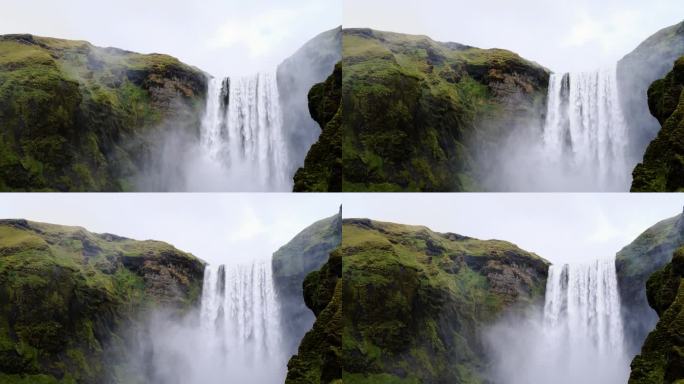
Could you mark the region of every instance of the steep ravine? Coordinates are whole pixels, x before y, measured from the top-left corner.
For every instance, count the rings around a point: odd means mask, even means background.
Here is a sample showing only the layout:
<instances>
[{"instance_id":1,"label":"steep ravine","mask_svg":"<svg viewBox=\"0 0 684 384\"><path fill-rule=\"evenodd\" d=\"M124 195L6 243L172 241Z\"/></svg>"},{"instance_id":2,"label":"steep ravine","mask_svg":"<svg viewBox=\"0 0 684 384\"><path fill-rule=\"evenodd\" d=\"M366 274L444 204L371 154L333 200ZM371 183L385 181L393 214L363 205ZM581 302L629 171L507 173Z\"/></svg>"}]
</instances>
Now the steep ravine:
<instances>
[{"instance_id":1,"label":"steep ravine","mask_svg":"<svg viewBox=\"0 0 684 384\"><path fill-rule=\"evenodd\" d=\"M52 384L85 383L131 383L140 380L127 370L127 352L138 342L130 336L143 327L145 314L160 307L180 317L196 306L201 292L204 262L163 242L133 240L110 234L96 234L79 227L71 227L20 220L0 220L0 382L9 384L30 383Z\"/></svg>"}]
</instances>

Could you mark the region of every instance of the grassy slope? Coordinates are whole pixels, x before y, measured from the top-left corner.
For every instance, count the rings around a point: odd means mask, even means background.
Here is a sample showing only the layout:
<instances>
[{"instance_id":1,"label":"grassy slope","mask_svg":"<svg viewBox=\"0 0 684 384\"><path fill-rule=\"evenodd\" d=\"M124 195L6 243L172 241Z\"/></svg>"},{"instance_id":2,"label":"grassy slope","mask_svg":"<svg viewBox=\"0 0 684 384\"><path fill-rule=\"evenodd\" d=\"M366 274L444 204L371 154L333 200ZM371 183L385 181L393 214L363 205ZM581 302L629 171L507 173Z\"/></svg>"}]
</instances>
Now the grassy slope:
<instances>
[{"instance_id":1,"label":"grassy slope","mask_svg":"<svg viewBox=\"0 0 684 384\"><path fill-rule=\"evenodd\" d=\"M2 220L0 226L0 383L89 383L104 382L125 359L124 351L126 338L119 327L129 324L146 309L162 304L183 311L191 307L200 296L203 262L165 243L154 241L138 241L107 234L93 234L79 227L70 227L17 220Z\"/></svg>"},{"instance_id":2,"label":"grassy slope","mask_svg":"<svg viewBox=\"0 0 684 384\"><path fill-rule=\"evenodd\" d=\"M148 140L149 131L167 117L190 128L197 124L206 89L206 81L203 73L169 56L157 54L143 55L111 48L100 48L83 41L72 41L26 35L0 35L0 177L0 190L118 191L132 188L130 179L140 166L153 143Z\"/></svg>"},{"instance_id":3,"label":"grassy slope","mask_svg":"<svg viewBox=\"0 0 684 384\"><path fill-rule=\"evenodd\" d=\"M505 310L539 300L543 297L548 263L536 255L522 250L510 243L496 240L483 241L452 234L439 234L422 227L377 222L364 219L344 220L342 245L339 251L343 258L343 302L342 361L345 383L481 383L486 362L479 334L481 326L497 318Z\"/></svg>"},{"instance_id":4,"label":"grassy slope","mask_svg":"<svg viewBox=\"0 0 684 384\"><path fill-rule=\"evenodd\" d=\"M340 123L342 114L341 103L341 93L342 71L341 64L338 63L335 67L334 71L325 82L314 85L308 94L309 102L309 109L312 116L322 128L321 135L308 151L303 168L298 169L294 177L294 192L340 192L342 180L341 140Z\"/></svg>"},{"instance_id":5,"label":"grassy slope","mask_svg":"<svg viewBox=\"0 0 684 384\"><path fill-rule=\"evenodd\" d=\"M662 126L657 136L649 145L644 155L643 162L635 167L633 174L633 181L631 189L634 192L680 192L684 190L684 56L675 61L673 68L665 78L655 81L648 90L649 107L652 113L658 120Z\"/></svg>"},{"instance_id":6,"label":"grassy slope","mask_svg":"<svg viewBox=\"0 0 684 384\"><path fill-rule=\"evenodd\" d=\"M632 369L629 384L653 384L680 383L684 382L684 279L684 248L679 248L674 254L671 262L662 269L654 273L649 279L647 285L649 303L657 312L660 318L655 328L648 336L639 356L635 357L631 365Z\"/></svg>"},{"instance_id":7,"label":"grassy slope","mask_svg":"<svg viewBox=\"0 0 684 384\"><path fill-rule=\"evenodd\" d=\"M547 70L508 51L498 49L484 50L451 43L439 43L424 37L361 29L344 30L343 43L343 154L343 190L348 191L427 191L478 190L472 146L487 150L516 124L517 119L528 119L544 105L549 74Z\"/></svg>"}]
</instances>

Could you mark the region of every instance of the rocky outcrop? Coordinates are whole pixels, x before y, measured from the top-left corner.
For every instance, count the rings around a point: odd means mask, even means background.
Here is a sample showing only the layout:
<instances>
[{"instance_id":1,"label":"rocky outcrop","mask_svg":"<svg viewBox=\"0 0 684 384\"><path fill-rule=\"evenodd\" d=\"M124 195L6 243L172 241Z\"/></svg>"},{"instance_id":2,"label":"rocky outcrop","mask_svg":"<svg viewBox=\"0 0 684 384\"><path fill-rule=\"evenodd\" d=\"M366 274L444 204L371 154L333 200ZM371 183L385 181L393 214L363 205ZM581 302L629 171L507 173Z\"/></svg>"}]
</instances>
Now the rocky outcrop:
<instances>
[{"instance_id":1,"label":"rocky outcrop","mask_svg":"<svg viewBox=\"0 0 684 384\"><path fill-rule=\"evenodd\" d=\"M661 384L678 383L684 380L684 279L684 248L679 248L674 254L671 262L662 269L654 273L648 280L647 287L648 301L651 306L658 314L659 320L653 331L648 335L639 355L633 360L631 366L632 370L629 381L630 384Z\"/></svg>"},{"instance_id":2,"label":"rocky outcrop","mask_svg":"<svg viewBox=\"0 0 684 384\"><path fill-rule=\"evenodd\" d=\"M78 191L117 191L134 189L134 178L157 151L159 144L155 134L160 131L197 136L208 82L204 73L169 56L157 54L144 55L113 48L100 48L83 41L64 40L28 35L5 35L0 37L0 171L0 190L20 191L33 190Z\"/></svg>"},{"instance_id":3,"label":"rocky outcrop","mask_svg":"<svg viewBox=\"0 0 684 384\"><path fill-rule=\"evenodd\" d=\"M542 125L549 78L548 70L509 51L498 49L480 49L453 43L436 42L427 37L377 31L369 29L345 29L343 39L343 82L342 107L345 112L342 119L343 151L343 190L348 191L456 191L481 190L480 176L488 171L476 165L476 160L494 155L518 126Z\"/></svg>"},{"instance_id":4,"label":"rocky outcrop","mask_svg":"<svg viewBox=\"0 0 684 384\"><path fill-rule=\"evenodd\" d=\"M656 137L648 146L643 158L643 162L637 165L633 172L633 181L631 190L635 192L671 192L684 190L684 126L684 55L675 62L671 71L662 79L656 81L648 88L648 104L651 112L662 126ZM684 36L682 38L684 45Z\"/></svg>"},{"instance_id":5,"label":"rocky outcrop","mask_svg":"<svg viewBox=\"0 0 684 384\"><path fill-rule=\"evenodd\" d=\"M308 274L319 269L327 262L330 252L339 246L342 237L341 220L341 207L340 212L333 216L319 221L304 229L289 242L274 253L272 259L272 266L274 285L281 303L282 334L286 336L284 342L289 353L295 353L298 345L304 335L311 327L314 317L304 300L303 284Z\"/></svg>"},{"instance_id":6,"label":"rocky outcrop","mask_svg":"<svg viewBox=\"0 0 684 384\"><path fill-rule=\"evenodd\" d=\"M648 303L646 292L646 282L652 274L670 262L673 252L678 248L684 245L684 221L681 214L662 221L649 228L641 234L631 243L618 252L616 256L617 277L628 352L632 354L637 354L646 336L653 328L657 321L657 316Z\"/></svg>"},{"instance_id":7,"label":"rocky outcrop","mask_svg":"<svg viewBox=\"0 0 684 384\"><path fill-rule=\"evenodd\" d=\"M665 28L652 35L619 61L617 65L617 74L618 88L622 110L625 116L625 121L628 127L629 141L632 145L627 156L637 162L642 158L645 149L648 144L656 135L660 128L657 120L652 117L649 111L647 91L653 82L664 77L672 67L672 63L679 57L684 55L684 22Z\"/></svg>"},{"instance_id":8,"label":"rocky outcrop","mask_svg":"<svg viewBox=\"0 0 684 384\"><path fill-rule=\"evenodd\" d=\"M333 71L335 66L341 59L341 26L320 34L309 41L292 55L281 63L277 69L277 82L281 108L283 112L283 131L285 135L285 141L293 158L289 159L292 168L287 170L287 174L294 175L298 168L302 166L306 155L310 148L316 141L320 134L324 124L317 123L316 118L309 110L308 95L314 85L325 81Z\"/></svg>"},{"instance_id":9,"label":"rocky outcrop","mask_svg":"<svg viewBox=\"0 0 684 384\"><path fill-rule=\"evenodd\" d=\"M127 347L136 341L130 339L129 328L140 323L147 312L162 307L180 316L195 305L201 294L204 263L190 254L178 250L168 244L155 241L138 241L108 234L96 234L79 227L70 227L19 220L0 220L0 383L115 383L114 376L127 362Z\"/></svg>"},{"instance_id":10,"label":"rocky outcrop","mask_svg":"<svg viewBox=\"0 0 684 384\"><path fill-rule=\"evenodd\" d=\"M317 142L312 145L307 154L303 167L298 169L294 177L294 192L340 192L342 188L342 163L340 122L342 117L341 103L342 71L341 66L338 62L332 75L325 82L314 85L309 93L309 109L313 118L321 126L322 130Z\"/></svg>"},{"instance_id":11,"label":"rocky outcrop","mask_svg":"<svg viewBox=\"0 0 684 384\"><path fill-rule=\"evenodd\" d=\"M345 219L343 225L343 242L338 252L343 261L342 310L343 321L342 338L342 362L344 383L483 383L488 359L481 335L482 329L508 311L516 311L543 299L549 262L506 241L490 240L484 241L453 234L436 233L424 227L387 223L364 219Z\"/></svg>"},{"instance_id":12,"label":"rocky outcrop","mask_svg":"<svg viewBox=\"0 0 684 384\"><path fill-rule=\"evenodd\" d=\"M298 353L289 360L286 384L342 384L342 348L343 312L342 295L343 286L342 273L342 256L337 251L333 251L330 255L328 262L318 271L314 271L307 276L304 282L304 296L307 307L315 314L316 319L311 330L306 333L299 346Z\"/></svg>"}]
</instances>

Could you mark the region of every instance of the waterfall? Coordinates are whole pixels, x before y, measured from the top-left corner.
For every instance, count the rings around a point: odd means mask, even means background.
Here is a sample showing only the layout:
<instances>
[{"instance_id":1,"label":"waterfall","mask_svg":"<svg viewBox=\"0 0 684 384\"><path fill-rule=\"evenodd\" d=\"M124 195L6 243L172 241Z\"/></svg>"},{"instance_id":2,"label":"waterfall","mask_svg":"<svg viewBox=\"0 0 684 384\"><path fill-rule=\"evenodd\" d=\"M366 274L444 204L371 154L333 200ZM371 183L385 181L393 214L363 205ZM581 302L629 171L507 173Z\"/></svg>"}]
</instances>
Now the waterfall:
<instances>
[{"instance_id":1,"label":"waterfall","mask_svg":"<svg viewBox=\"0 0 684 384\"><path fill-rule=\"evenodd\" d=\"M286 360L281 347L279 309L270 269L267 263L257 262L249 265L206 267L201 302L200 325L205 333L211 335L209 348L212 354L223 359L225 364L260 370L275 362L280 364L284 373Z\"/></svg>"},{"instance_id":2,"label":"waterfall","mask_svg":"<svg viewBox=\"0 0 684 384\"><path fill-rule=\"evenodd\" d=\"M628 140L626 126L618 97L616 72L614 68L587 73L552 74L549 82L547 111L543 135L543 150L546 162L550 162L559 173L574 178L580 178L585 189L597 191L628 191L631 180L631 169L634 164L629 164L626 158Z\"/></svg>"},{"instance_id":3,"label":"waterfall","mask_svg":"<svg viewBox=\"0 0 684 384\"><path fill-rule=\"evenodd\" d=\"M585 264L550 266L543 311L529 313L522 317L506 318L494 326L486 335L493 362L492 374L494 382L512 384L541 384L546 383L569 384L577 383L598 384L621 384L627 382L629 375L629 359L626 352L614 258Z\"/></svg>"},{"instance_id":4,"label":"waterfall","mask_svg":"<svg viewBox=\"0 0 684 384\"><path fill-rule=\"evenodd\" d=\"M288 175L289 163L283 130L282 116L275 74L258 74L253 76L235 79L227 78L221 80L212 78L209 82L206 109L201 123L199 155L203 157L201 169L195 170L196 175L189 175L191 189L197 189L259 191L286 191L291 189L291 175Z\"/></svg>"}]
</instances>

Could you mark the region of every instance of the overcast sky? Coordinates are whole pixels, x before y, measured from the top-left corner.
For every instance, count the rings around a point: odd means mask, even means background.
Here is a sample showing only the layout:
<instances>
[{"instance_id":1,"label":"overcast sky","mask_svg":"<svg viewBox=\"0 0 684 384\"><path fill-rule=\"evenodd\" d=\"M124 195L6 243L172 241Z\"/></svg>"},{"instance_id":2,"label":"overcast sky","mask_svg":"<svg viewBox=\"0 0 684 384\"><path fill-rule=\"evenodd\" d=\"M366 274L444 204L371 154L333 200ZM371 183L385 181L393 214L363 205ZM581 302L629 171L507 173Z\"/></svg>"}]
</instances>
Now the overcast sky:
<instances>
[{"instance_id":1,"label":"overcast sky","mask_svg":"<svg viewBox=\"0 0 684 384\"><path fill-rule=\"evenodd\" d=\"M382 30L415 34L425 34L439 41L452 41L484 48L504 48L512 50L557 72L590 70L611 65L633 49L642 41L660 29L678 23L684 19L684 3L680 0L479 0L417 0L344 0L344 27L369 27Z\"/></svg>"},{"instance_id":2,"label":"overcast sky","mask_svg":"<svg viewBox=\"0 0 684 384\"><path fill-rule=\"evenodd\" d=\"M438 232L452 232L481 239L498 239L510 241L555 263L568 262L582 262L613 255L649 227L659 221L680 214L684 205L684 194L522 194L508 193L472 194L459 193L455 194L344 194L344 217L364 217L378 220L427 226Z\"/></svg>"},{"instance_id":3,"label":"overcast sky","mask_svg":"<svg viewBox=\"0 0 684 384\"><path fill-rule=\"evenodd\" d=\"M90 194L70 193L52 194L26 193L22 194L0 194L0 218L20 218L57 224L80 226L97 233L107 232L140 240L149 239L164 241L212 263L241 263L256 259L269 260L272 253L290 240L303 229L318 220L335 214L339 211L340 198L334 194L262 194L255 193L237 194L178 194L169 193L153 194Z\"/></svg>"},{"instance_id":4,"label":"overcast sky","mask_svg":"<svg viewBox=\"0 0 684 384\"><path fill-rule=\"evenodd\" d=\"M111 46L143 53L168 53L215 75L245 75L260 71L270 71L307 41L322 32L340 26L342 18L341 0L206 0L198 1L176 0L128 0L106 1L72 0L0 0L0 34L25 33L62 38L85 40L99 46Z\"/></svg>"}]
</instances>

